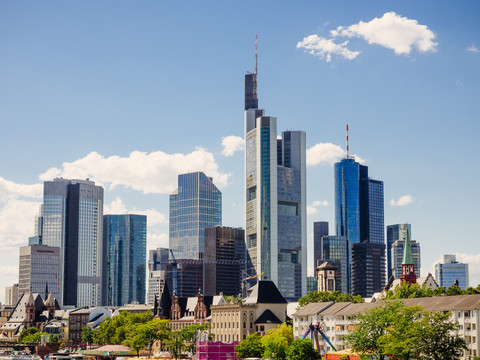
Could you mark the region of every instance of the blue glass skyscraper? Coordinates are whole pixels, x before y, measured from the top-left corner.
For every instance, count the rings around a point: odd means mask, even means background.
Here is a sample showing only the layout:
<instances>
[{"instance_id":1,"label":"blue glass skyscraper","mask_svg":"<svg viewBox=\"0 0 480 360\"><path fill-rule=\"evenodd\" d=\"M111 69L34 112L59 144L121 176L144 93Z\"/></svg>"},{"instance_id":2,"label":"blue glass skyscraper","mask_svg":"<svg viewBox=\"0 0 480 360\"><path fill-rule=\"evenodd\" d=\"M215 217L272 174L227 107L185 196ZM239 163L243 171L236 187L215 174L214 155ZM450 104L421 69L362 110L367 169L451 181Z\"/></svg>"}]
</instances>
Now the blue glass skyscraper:
<instances>
[{"instance_id":1,"label":"blue glass skyscraper","mask_svg":"<svg viewBox=\"0 0 480 360\"><path fill-rule=\"evenodd\" d=\"M178 188L170 195L169 240L169 246L177 259L204 259L205 243L205 229L222 224L222 194L213 183L212 178L208 177L202 172L196 172L194 173L183 174L178 176Z\"/></svg>"},{"instance_id":2,"label":"blue glass skyscraper","mask_svg":"<svg viewBox=\"0 0 480 360\"><path fill-rule=\"evenodd\" d=\"M125 214L127 215L105 215L103 224L104 228L103 234L106 249L105 256L105 262L103 304L110 306L119 306L136 301L142 304L145 303L146 283L146 247L147 217L142 215Z\"/></svg>"},{"instance_id":3,"label":"blue glass skyscraper","mask_svg":"<svg viewBox=\"0 0 480 360\"><path fill-rule=\"evenodd\" d=\"M103 188L88 180L69 180L61 178L57 178L52 181L44 181L42 244L52 246L60 247L61 251L62 292L62 298L57 300L65 305L84 306L100 306L102 297L103 247L102 223L103 217Z\"/></svg>"}]
</instances>

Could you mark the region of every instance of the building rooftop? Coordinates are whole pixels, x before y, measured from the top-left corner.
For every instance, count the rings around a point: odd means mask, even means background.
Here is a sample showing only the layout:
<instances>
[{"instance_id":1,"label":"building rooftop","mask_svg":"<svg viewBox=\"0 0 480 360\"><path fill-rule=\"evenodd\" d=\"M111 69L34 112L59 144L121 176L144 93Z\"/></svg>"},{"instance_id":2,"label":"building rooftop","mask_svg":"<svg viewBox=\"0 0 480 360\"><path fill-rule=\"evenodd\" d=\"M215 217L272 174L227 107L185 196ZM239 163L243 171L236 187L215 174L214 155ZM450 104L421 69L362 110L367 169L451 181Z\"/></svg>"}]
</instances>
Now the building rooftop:
<instances>
[{"instance_id":1,"label":"building rooftop","mask_svg":"<svg viewBox=\"0 0 480 360\"><path fill-rule=\"evenodd\" d=\"M250 304L265 303L269 304L278 303L283 303L287 304L287 302L280 292L276 286L273 281L260 280L256 285L252 287L252 290L250 294L244 301L245 304Z\"/></svg>"}]
</instances>

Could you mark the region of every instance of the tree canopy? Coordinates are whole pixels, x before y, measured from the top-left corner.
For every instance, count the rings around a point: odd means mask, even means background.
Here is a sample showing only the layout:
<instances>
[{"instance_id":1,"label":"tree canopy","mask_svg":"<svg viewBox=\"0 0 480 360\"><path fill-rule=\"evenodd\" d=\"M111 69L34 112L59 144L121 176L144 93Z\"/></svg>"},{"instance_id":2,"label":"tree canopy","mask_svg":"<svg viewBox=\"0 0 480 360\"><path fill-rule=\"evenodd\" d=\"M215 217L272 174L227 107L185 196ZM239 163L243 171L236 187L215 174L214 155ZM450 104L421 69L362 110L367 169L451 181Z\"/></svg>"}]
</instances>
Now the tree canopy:
<instances>
[{"instance_id":1,"label":"tree canopy","mask_svg":"<svg viewBox=\"0 0 480 360\"><path fill-rule=\"evenodd\" d=\"M287 360L315 360L320 359L320 354L313 348L313 344L311 340L306 338L305 339L297 338L292 343L287 352Z\"/></svg>"},{"instance_id":2,"label":"tree canopy","mask_svg":"<svg viewBox=\"0 0 480 360\"><path fill-rule=\"evenodd\" d=\"M302 307L309 303L318 302L325 302L329 301L338 302L344 302L363 303L364 299L360 295L354 296L350 294L344 294L337 291L331 292L324 292L314 291L310 292L299 300L299 306Z\"/></svg>"},{"instance_id":3,"label":"tree canopy","mask_svg":"<svg viewBox=\"0 0 480 360\"><path fill-rule=\"evenodd\" d=\"M261 340L264 349L263 353L263 357L272 359L277 360L285 360L287 357L287 351L292 343L293 341L293 328L285 323L283 323L275 329L268 330Z\"/></svg>"},{"instance_id":4,"label":"tree canopy","mask_svg":"<svg viewBox=\"0 0 480 360\"><path fill-rule=\"evenodd\" d=\"M238 345L236 346L237 356L241 359L249 358L250 357L254 357L261 358L264 351L264 347L262 343L261 338L257 333L253 333L253 334L249 336Z\"/></svg>"}]
</instances>

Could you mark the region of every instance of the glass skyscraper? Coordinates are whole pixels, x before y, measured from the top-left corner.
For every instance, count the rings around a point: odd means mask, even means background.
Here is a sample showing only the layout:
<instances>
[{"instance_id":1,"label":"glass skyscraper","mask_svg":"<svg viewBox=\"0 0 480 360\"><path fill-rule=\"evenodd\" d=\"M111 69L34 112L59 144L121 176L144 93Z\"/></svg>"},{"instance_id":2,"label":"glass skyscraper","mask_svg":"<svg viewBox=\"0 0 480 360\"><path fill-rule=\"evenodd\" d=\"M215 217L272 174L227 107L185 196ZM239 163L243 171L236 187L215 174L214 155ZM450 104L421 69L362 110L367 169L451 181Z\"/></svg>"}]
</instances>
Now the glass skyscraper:
<instances>
[{"instance_id":1,"label":"glass skyscraper","mask_svg":"<svg viewBox=\"0 0 480 360\"><path fill-rule=\"evenodd\" d=\"M106 250L105 257L104 289L103 294L103 304L110 306L121 306L136 301L141 304L145 303L146 283L146 247L147 217L144 215L125 214L127 215L105 215L103 225L103 233Z\"/></svg>"},{"instance_id":2,"label":"glass skyscraper","mask_svg":"<svg viewBox=\"0 0 480 360\"><path fill-rule=\"evenodd\" d=\"M322 262L327 261L337 268L337 275L335 288L342 293L350 293L350 281L349 244L347 238L344 236L323 236L321 239L321 250Z\"/></svg>"},{"instance_id":3,"label":"glass skyscraper","mask_svg":"<svg viewBox=\"0 0 480 360\"><path fill-rule=\"evenodd\" d=\"M52 246L60 247L62 282L62 296L57 300L65 305L84 306L97 306L101 304L102 293L103 237L102 233L103 209L103 188L88 180L69 180L61 178L57 178L52 181L44 181L42 244Z\"/></svg>"},{"instance_id":4,"label":"glass skyscraper","mask_svg":"<svg viewBox=\"0 0 480 360\"><path fill-rule=\"evenodd\" d=\"M391 247L391 254L392 268L390 271L395 279L400 279L400 275L402 274L402 266L403 256L404 252L405 240L396 240ZM417 278L420 278L421 259L420 244L414 240L410 240L410 244L413 261L415 269L415 274Z\"/></svg>"},{"instance_id":5,"label":"glass skyscraper","mask_svg":"<svg viewBox=\"0 0 480 360\"><path fill-rule=\"evenodd\" d=\"M394 264L394 259L392 256L393 252L392 248L394 243L399 240L405 241L407 234L407 230L411 240L412 238L411 224L395 224L393 225L388 225L387 228L386 246L387 266L387 278L389 279L393 274L396 279L397 277L392 270L397 267ZM420 264L415 264L416 271L420 269ZM401 273L401 265L402 259L400 259L400 275ZM417 278L419 277L417 274ZM403 251L402 254L403 257Z\"/></svg>"},{"instance_id":6,"label":"glass skyscraper","mask_svg":"<svg viewBox=\"0 0 480 360\"><path fill-rule=\"evenodd\" d=\"M347 238L350 248L349 261L351 269L349 283L349 291L356 295L358 294L364 297L368 297L381 290L385 284L385 249L384 226L384 203L383 182L368 177L368 167L361 165L352 157L348 157L335 164L334 168L335 184L335 214L336 234Z\"/></svg>"},{"instance_id":7,"label":"glass skyscraper","mask_svg":"<svg viewBox=\"0 0 480 360\"><path fill-rule=\"evenodd\" d=\"M178 176L178 188L170 195L169 220L169 247L173 252L176 259L203 259L205 250L205 229L222 224L222 195L213 182L212 178L207 176L202 172L195 172L193 173L183 174Z\"/></svg>"},{"instance_id":8,"label":"glass skyscraper","mask_svg":"<svg viewBox=\"0 0 480 360\"><path fill-rule=\"evenodd\" d=\"M321 264L317 263L320 262L318 261L324 259L321 249L321 245L322 237L325 236L329 236L328 222L322 222L324 221L320 222L314 222L314 230L313 234L314 240L314 259L313 268L314 270Z\"/></svg>"},{"instance_id":9,"label":"glass skyscraper","mask_svg":"<svg viewBox=\"0 0 480 360\"><path fill-rule=\"evenodd\" d=\"M457 280L461 289L466 290L469 286L469 279L468 264L464 263L459 263L456 259L456 255L442 255L442 262L435 265L435 278L439 286L447 288L454 284Z\"/></svg>"},{"instance_id":10,"label":"glass skyscraper","mask_svg":"<svg viewBox=\"0 0 480 360\"><path fill-rule=\"evenodd\" d=\"M245 157L246 179L246 244L254 270L258 274L263 273L262 280L273 280L283 296L288 299L297 299L306 293L307 288L306 279L306 149L305 131L287 131L282 133L282 137L277 140L277 118L264 115L264 110L257 109L258 99L252 97L252 73L245 76L245 130L246 148Z\"/></svg>"}]
</instances>

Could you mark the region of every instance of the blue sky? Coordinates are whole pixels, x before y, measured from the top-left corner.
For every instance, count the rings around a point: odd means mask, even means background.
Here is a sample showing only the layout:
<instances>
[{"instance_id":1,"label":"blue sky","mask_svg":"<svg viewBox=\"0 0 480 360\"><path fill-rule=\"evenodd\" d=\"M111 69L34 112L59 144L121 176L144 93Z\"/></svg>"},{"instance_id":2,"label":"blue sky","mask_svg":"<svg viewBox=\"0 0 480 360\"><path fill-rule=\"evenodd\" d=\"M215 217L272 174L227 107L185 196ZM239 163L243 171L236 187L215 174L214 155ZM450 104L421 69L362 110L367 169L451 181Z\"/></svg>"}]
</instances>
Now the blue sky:
<instances>
[{"instance_id":1,"label":"blue sky","mask_svg":"<svg viewBox=\"0 0 480 360\"><path fill-rule=\"evenodd\" d=\"M95 1L0 1L0 152L0 239L2 246L0 269L0 288L18 280L18 250L33 233L33 218L41 201L42 182L55 176L91 178L105 187L106 212L135 212L149 215L148 247L168 246L168 195L175 187L177 173L201 170L214 177L223 194L223 225L243 227L243 153L239 137L243 137L243 74L254 69L254 36L259 35L259 104L270 116L277 116L279 130L305 130L307 135L308 242L312 242L313 221L329 220L332 235L334 230L333 163L343 156L346 122L350 128L350 150L369 165L370 176L385 182L385 225L410 221L414 238L422 245L422 271L427 274L443 253L458 253L460 258L470 262L471 286L480 283L479 193L480 173L477 157L479 150L480 38L480 2L395 1L243 1L239 2Z\"/></svg>"}]
</instances>

